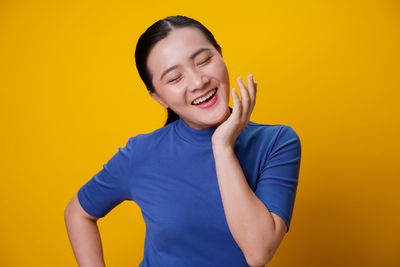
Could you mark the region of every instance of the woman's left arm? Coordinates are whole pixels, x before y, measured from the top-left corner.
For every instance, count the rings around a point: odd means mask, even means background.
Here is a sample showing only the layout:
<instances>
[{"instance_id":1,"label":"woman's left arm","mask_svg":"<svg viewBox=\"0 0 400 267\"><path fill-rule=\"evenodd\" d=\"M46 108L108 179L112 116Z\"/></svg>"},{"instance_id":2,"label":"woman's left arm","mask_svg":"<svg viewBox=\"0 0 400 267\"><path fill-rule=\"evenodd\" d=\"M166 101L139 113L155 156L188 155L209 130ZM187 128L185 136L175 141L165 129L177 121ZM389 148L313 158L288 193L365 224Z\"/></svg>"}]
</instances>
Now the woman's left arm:
<instances>
[{"instance_id":1,"label":"woman's left arm","mask_svg":"<svg viewBox=\"0 0 400 267\"><path fill-rule=\"evenodd\" d=\"M212 138L213 150L218 181L225 214L229 228L236 242L243 252L247 262L251 266L263 266L270 261L282 240L287 230L286 225L282 218L268 210L264 204L255 194L249 186L239 162L234 152L234 142L248 123L255 103L257 84L253 80L253 75L248 75L247 80L248 89L246 88L242 80L238 77L237 82L240 88L241 100L240 100L236 90L232 89L232 96L234 105L232 113L229 118L218 127L214 133Z\"/></svg>"}]
</instances>

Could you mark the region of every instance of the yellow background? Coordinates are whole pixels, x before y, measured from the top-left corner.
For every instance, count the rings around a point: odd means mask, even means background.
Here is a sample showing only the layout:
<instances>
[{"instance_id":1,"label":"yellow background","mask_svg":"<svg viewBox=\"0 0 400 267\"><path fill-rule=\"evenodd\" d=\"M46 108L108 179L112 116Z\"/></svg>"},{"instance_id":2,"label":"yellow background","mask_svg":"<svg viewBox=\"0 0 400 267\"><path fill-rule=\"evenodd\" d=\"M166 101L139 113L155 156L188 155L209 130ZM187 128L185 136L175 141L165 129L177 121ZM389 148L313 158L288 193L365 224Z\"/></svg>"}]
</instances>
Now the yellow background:
<instances>
[{"instance_id":1,"label":"yellow background","mask_svg":"<svg viewBox=\"0 0 400 267\"><path fill-rule=\"evenodd\" d=\"M297 196L290 230L268 266L400 266L400 199L399 121L400 57L400 4L397 0L329 1L171 1L1 1L0 5L1 177L0 266L76 266L65 228L63 215L65 206L81 186L102 168L103 164L125 144L130 136L155 130L163 125L166 115L163 108L148 95L135 67L134 48L141 33L156 20L171 15L181 14L197 19L211 30L222 47L224 58L230 72L231 86L236 87L235 78L253 73L258 85L257 103L250 120L260 123L291 125L302 140L302 158ZM138 266L143 254L145 225L138 207L134 202L124 202L99 221L106 262L109 266Z\"/></svg>"}]
</instances>

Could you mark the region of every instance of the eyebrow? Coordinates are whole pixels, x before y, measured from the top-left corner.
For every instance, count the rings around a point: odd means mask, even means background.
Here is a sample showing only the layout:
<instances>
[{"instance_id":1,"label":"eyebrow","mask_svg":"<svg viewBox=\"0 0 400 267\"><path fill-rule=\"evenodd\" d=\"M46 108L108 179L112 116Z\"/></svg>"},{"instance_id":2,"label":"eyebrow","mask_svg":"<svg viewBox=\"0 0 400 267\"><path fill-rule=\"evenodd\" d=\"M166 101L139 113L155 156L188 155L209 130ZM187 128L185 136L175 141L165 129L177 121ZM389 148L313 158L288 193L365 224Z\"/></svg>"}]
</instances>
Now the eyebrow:
<instances>
[{"instance_id":1,"label":"eyebrow","mask_svg":"<svg viewBox=\"0 0 400 267\"><path fill-rule=\"evenodd\" d=\"M191 60L199 54L203 52L204 51L208 51L212 49L209 48L201 48L199 49L190 56L190 58ZM174 65L165 70L160 77L160 82L162 79L166 74L174 69L178 68L179 64L178 65Z\"/></svg>"}]
</instances>

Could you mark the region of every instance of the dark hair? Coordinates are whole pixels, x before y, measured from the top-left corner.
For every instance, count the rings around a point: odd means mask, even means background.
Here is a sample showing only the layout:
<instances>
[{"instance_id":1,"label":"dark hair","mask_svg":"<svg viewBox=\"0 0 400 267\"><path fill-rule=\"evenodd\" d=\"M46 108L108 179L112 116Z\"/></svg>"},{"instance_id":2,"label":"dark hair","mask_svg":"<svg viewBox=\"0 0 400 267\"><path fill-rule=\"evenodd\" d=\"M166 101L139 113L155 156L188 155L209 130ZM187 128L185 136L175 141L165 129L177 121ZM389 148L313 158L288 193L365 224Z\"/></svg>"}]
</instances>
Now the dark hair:
<instances>
[{"instance_id":1,"label":"dark hair","mask_svg":"<svg viewBox=\"0 0 400 267\"><path fill-rule=\"evenodd\" d=\"M150 52L157 42L167 37L172 30L185 27L193 27L199 29L222 56L221 48L216 41L212 33L203 25L199 22L191 18L184 16L179 15L175 16L170 16L163 19L159 20L149 27L139 38L136 46L135 55L136 66L140 76L148 90L155 93L155 89L151 81L152 79L147 64L147 59ZM167 108L168 117L164 126L180 118L174 111L169 108Z\"/></svg>"}]
</instances>

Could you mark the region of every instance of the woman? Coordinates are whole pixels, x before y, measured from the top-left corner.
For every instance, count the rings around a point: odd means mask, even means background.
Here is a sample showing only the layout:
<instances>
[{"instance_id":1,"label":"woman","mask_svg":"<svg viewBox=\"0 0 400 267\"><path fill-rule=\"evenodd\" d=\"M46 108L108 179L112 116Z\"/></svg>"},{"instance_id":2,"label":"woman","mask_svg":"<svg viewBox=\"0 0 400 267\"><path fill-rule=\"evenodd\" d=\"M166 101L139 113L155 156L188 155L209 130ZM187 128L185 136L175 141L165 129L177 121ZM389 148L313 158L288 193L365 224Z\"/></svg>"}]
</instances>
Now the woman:
<instances>
[{"instance_id":1,"label":"woman","mask_svg":"<svg viewBox=\"0 0 400 267\"><path fill-rule=\"evenodd\" d=\"M251 74L247 78L247 88L239 77L237 81L241 97L235 89L230 90L228 71L222 58L221 49L211 33L198 21L182 16L173 16L158 21L148 28L138 40L135 55L138 71L152 98L168 110L168 119L164 126L152 132L134 136L104 165L102 170L80 188L65 210L65 221L73 250L80 266L104 266L101 242L96 221L124 200L134 200L141 208L146 227L144 256L140 266L263 266L270 261L289 228L297 188L301 149L299 137L290 126L259 124L248 121L255 104L257 84ZM229 107L230 93L233 99L233 108Z\"/></svg>"}]
</instances>

